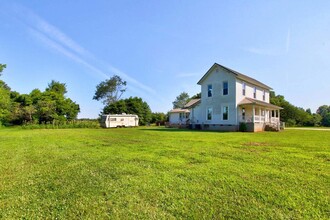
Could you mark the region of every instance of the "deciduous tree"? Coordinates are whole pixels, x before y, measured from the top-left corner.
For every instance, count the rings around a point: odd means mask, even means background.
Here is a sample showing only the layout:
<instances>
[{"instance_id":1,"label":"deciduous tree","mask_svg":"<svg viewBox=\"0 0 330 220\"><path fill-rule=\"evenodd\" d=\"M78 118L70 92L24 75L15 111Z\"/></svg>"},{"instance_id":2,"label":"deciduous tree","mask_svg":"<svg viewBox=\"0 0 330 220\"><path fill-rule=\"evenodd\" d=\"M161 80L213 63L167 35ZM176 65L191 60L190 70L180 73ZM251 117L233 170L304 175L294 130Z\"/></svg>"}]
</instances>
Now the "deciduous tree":
<instances>
[{"instance_id":1,"label":"deciduous tree","mask_svg":"<svg viewBox=\"0 0 330 220\"><path fill-rule=\"evenodd\" d=\"M124 92L126 91L126 81L123 81L120 76L116 75L102 82L96 86L96 90L93 99L98 101L102 99L103 104L107 106L119 100Z\"/></svg>"},{"instance_id":2,"label":"deciduous tree","mask_svg":"<svg viewBox=\"0 0 330 220\"><path fill-rule=\"evenodd\" d=\"M188 93L184 92L183 92L178 96L177 96L175 100L172 102L174 110L176 108L183 108L185 104L187 104L189 102L190 98Z\"/></svg>"}]
</instances>

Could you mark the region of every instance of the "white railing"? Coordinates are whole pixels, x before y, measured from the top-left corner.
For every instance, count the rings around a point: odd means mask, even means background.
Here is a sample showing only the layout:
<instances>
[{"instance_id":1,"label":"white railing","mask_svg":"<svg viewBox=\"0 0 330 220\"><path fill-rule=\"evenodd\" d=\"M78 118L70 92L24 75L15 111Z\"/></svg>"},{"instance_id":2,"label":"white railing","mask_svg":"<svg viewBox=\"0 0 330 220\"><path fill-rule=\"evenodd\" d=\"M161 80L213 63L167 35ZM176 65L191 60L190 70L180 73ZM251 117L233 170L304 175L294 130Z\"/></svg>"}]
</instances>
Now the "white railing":
<instances>
[{"instance_id":1,"label":"white railing","mask_svg":"<svg viewBox=\"0 0 330 220\"><path fill-rule=\"evenodd\" d=\"M270 123L268 122L275 124L279 123L279 118L272 117L270 118L264 116L256 115L255 115L253 119L253 116L245 116L244 118L241 116L239 116L239 120L240 122L244 122L249 123L249 122L260 123Z\"/></svg>"}]
</instances>

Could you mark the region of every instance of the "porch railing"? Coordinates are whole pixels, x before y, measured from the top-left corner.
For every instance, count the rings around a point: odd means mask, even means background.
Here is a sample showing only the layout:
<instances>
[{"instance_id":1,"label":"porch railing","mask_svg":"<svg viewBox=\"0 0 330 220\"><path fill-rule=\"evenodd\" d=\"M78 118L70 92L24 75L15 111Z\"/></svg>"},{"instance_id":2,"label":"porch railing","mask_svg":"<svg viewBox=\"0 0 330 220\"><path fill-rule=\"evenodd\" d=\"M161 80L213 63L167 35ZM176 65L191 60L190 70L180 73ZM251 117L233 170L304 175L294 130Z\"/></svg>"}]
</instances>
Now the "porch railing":
<instances>
[{"instance_id":1,"label":"porch railing","mask_svg":"<svg viewBox=\"0 0 330 220\"><path fill-rule=\"evenodd\" d=\"M240 116L239 119L240 122L244 122L249 123L247 122L262 123L275 123L273 124L279 123L279 118L272 117L270 118L263 116L256 115L255 117L254 115L254 119L252 116L246 116L244 117Z\"/></svg>"}]
</instances>

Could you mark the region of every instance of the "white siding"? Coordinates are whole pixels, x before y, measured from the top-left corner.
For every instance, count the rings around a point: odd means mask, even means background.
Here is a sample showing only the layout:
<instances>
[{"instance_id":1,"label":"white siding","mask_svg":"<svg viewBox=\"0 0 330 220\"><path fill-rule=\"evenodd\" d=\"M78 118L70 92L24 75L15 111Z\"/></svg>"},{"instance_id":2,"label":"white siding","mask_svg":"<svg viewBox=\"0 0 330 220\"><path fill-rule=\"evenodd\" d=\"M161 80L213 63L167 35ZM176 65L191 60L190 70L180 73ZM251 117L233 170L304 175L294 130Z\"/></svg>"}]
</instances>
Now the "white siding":
<instances>
[{"instance_id":1,"label":"white siding","mask_svg":"<svg viewBox=\"0 0 330 220\"><path fill-rule=\"evenodd\" d=\"M244 97L242 93L243 87L243 81L237 79L236 82L236 94L237 104L245 98L245 97L254 99L254 90L255 86L257 90L256 96L256 99L262 101L269 103L269 90L253 85L247 82L245 82L246 86L246 90L245 95ZM263 100L263 92L265 89L265 100Z\"/></svg>"},{"instance_id":2,"label":"white siding","mask_svg":"<svg viewBox=\"0 0 330 220\"><path fill-rule=\"evenodd\" d=\"M170 113L169 118L169 122L172 123L177 124L175 123L180 123L181 122L180 119L180 113Z\"/></svg>"},{"instance_id":3,"label":"white siding","mask_svg":"<svg viewBox=\"0 0 330 220\"><path fill-rule=\"evenodd\" d=\"M201 99L201 103L199 106L200 110L199 123L203 124L219 124L230 125L237 124L236 109L236 80L235 76L231 73L229 73L221 68L218 68L218 72L215 68L202 83L201 86L201 91L202 95ZM228 120L222 120L223 108L225 106L229 106L229 111ZM223 95L223 82L228 82L228 95ZM212 108L213 115L212 116L212 120L207 120L207 108ZM212 84L212 97L208 97L208 85Z\"/></svg>"}]
</instances>

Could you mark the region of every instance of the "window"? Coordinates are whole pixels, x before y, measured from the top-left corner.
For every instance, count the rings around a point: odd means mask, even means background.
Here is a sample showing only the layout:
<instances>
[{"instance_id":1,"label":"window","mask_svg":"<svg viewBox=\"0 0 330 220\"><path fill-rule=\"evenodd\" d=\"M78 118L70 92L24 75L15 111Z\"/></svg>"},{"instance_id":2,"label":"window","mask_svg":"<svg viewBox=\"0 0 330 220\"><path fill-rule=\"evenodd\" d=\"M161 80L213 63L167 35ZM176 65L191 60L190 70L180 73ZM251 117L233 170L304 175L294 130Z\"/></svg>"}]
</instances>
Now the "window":
<instances>
[{"instance_id":1,"label":"window","mask_svg":"<svg viewBox=\"0 0 330 220\"><path fill-rule=\"evenodd\" d=\"M223 95L228 95L228 82L226 81L224 82L223 83Z\"/></svg>"},{"instance_id":2,"label":"window","mask_svg":"<svg viewBox=\"0 0 330 220\"><path fill-rule=\"evenodd\" d=\"M212 85L210 85L212 84L208 85L208 97L212 97Z\"/></svg>"},{"instance_id":3,"label":"window","mask_svg":"<svg viewBox=\"0 0 330 220\"><path fill-rule=\"evenodd\" d=\"M224 106L223 109L223 120L228 120L228 108L229 110L228 106Z\"/></svg>"},{"instance_id":4,"label":"window","mask_svg":"<svg viewBox=\"0 0 330 220\"><path fill-rule=\"evenodd\" d=\"M212 108L208 108L207 111L207 120L212 120Z\"/></svg>"},{"instance_id":5,"label":"window","mask_svg":"<svg viewBox=\"0 0 330 220\"><path fill-rule=\"evenodd\" d=\"M242 88L242 95L245 96L246 92L246 85L243 81Z\"/></svg>"},{"instance_id":6,"label":"window","mask_svg":"<svg viewBox=\"0 0 330 220\"><path fill-rule=\"evenodd\" d=\"M245 116L246 112L245 114L245 108L242 108L242 120L245 120Z\"/></svg>"},{"instance_id":7,"label":"window","mask_svg":"<svg viewBox=\"0 0 330 220\"><path fill-rule=\"evenodd\" d=\"M110 121L116 121L116 118L110 118Z\"/></svg>"},{"instance_id":8,"label":"window","mask_svg":"<svg viewBox=\"0 0 330 220\"><path fill-rule=\"evenodd\" d=\"M263 101L265 101L265 90L263 90Z\"/></svg>"},{"instance_id":9,"label":"window","mask_svg":"<svg viewBox=\"0 0 330 220\"><path fill-rule=\"evenodd\" d=\"M257 90L255 86L254 89L253 97L256 99L256 96Z\"/></svg>"}]
</instances>

